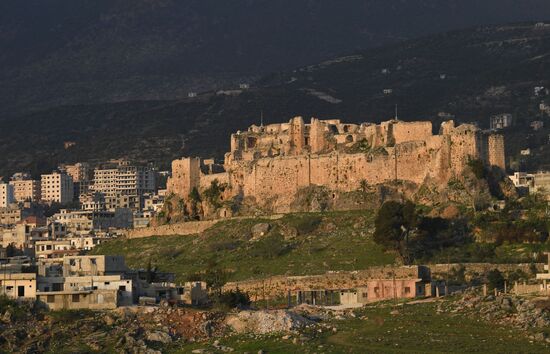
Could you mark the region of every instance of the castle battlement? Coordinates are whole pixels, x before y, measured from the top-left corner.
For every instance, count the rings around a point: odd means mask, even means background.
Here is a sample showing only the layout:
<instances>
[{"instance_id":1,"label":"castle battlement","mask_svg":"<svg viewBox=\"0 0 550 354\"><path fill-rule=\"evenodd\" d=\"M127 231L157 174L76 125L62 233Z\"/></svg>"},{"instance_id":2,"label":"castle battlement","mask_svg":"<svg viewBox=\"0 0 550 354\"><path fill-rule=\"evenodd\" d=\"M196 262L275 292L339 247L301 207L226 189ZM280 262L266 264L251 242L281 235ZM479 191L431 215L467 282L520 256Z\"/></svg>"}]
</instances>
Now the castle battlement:
<instances>
[{"instance_id":1,"label":"castle battlement","mask_svg":"<svg viewBox=\"0 0 550 354\"><path fill-rule=\"evenodd\" d=\"M343 123L339 120L320 120L313 117L307 125L301 116L284 123L261 126L252 125L247 131L231 134L231 149L225 156L223 168L225 172L215 173L210 161L208 170L200 159L190 158L173 161L172 176L168 183L168 190L186 199L193 188L205 190L215 179L227 185L226 199L236 195L253 200L258 204L269 203L276 206L277 211L286 211L300 189L319 185L335 192L350 192L358 190L362 184L375 185L399 180L421 185L428 180L444 186L453 177L462 175L470 159L480 159L487 165L505 169L504 140L501 135L485 132L470 124L455 125L453 121L443 122L437 134L433 134L433 127L430 121L407 122L392 120L376 124L369 123L353 124Z\"/></svg>"}]
</instances>

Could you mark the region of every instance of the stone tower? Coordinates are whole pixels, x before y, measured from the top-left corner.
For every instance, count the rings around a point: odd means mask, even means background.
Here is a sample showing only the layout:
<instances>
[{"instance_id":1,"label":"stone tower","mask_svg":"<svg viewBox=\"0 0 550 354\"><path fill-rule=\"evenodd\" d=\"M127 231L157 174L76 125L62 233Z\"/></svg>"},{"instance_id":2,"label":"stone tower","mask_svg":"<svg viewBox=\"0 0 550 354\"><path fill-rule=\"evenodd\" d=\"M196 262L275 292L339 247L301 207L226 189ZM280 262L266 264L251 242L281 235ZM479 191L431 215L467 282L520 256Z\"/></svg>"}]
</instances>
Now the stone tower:
<instances>
[{"instance_id":1,"label":"stone tower","mask_svg":"<svg viewBox=\"0 0 550 354\"><path fill-rule=\"evenodd\" d=\"M172 176L168 179L167 184L168 194L172 193L183 199L188 199L189 195L194 188L199 188L200 184L200 158L183 158L179 160L174 160L172 163Z\"/></svg>"},{"instance_id":2,"label":"stone tower","mask_svg":"<svg viewBox=\"0 0 550 354\"><path fill-rule=\"evenodd\" d=\"M488 162L490 166L495 166L499 167L504 170L506 167L505 157L504 138L502 135L496 134L492 134L488 136L487 152L488 156Z\"/></svg>"},{"instance_id":3,"label":"stone tower","mask_svg":"<svg viewBox=\"0 0 550 354\"><path fill-rule=\"evenodd\" d=\"M302 117L294 117L290 122L290 141L294 151L294 154L298 155L302 153L304 149L305 145L305 125Z\"/></svg>"},{"instance_id":4,"label":"stone tower","mask_svg":"<svg viewBox=\"0 0 550 354\"><path fill-rule=\"evenodd\" d=\"M312 117L311 121L310 130L309 134L310 138L311 153L315 154L322 152L326 148L325 129L325 124L318 119Z\"/></svg>"}]
</instances>

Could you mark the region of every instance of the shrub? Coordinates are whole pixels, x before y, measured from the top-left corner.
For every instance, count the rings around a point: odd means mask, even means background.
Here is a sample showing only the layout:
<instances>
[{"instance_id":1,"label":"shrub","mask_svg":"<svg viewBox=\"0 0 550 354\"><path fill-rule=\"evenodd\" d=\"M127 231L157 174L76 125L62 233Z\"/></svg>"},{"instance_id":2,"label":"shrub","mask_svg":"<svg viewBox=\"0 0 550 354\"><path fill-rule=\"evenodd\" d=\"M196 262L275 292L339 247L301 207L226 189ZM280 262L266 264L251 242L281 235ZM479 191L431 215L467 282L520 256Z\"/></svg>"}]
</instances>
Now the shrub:
<instances>
[{"instance_id":1,"label":"shrub","mask_svg":"<svg viewBox=\"0 0 550 354\"><path fill-rule=\"evenodd\" d=\"M239 289L224 292L215 299L215 302L219 305L232 309L237 307L241 308L245 307L249 307L251 303L250 297L247 293L243 292Z\"/></svg>"},{"instance_id":2,"label":"shrub","mask_svg":"<svg viewBox=\"0 0 550 354\"><path fill-rule=\"evenodd\" d=\"M471 159L468 161L468 165L473 174L475 175L477 179L483 179L487 176L487 172L483 163L480 159Z\"/></svg>"},{"instance_id":3,"label":"shrub","mask_svg":"<svg viewBox=\"0 0 550 354\"><path fill-rule=\"evenodd\" d=\"M302 215L289 220L289 224L294 227L295 227L299 235L303 235L311 233L315 231L322 222L322 217L315 215Z\"/></svg>"}]
</instances>

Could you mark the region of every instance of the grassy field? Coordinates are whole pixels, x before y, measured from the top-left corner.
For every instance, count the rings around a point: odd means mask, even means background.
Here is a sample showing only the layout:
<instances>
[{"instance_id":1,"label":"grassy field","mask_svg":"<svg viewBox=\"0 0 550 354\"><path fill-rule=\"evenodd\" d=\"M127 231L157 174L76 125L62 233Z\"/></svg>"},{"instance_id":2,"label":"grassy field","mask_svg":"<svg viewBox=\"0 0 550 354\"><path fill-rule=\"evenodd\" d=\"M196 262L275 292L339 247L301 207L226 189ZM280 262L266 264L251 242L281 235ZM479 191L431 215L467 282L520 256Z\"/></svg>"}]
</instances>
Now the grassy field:
<instances>
[{"instance_id":1,"label":"grassy field","mask_svg":"<svg viewBox=\"0 0 550 354\"><path fill-rule=\"evenodd\" d=\"M260 276L288 274L296 275L321 274L329 270L346 270L363 269L370 266L390 264L395 261L395 256L386 252L372 241L373 213L358 210L357 212L343 212L296 214L287 215L278 220L247 219L223 221L200 236L182 236L156 237L130 240L120 239L103 244L94 249L94 254L125 255L128 266L136 268L146 268L149 261L161 271L175 272L179 280L184 280L191 274L204 270L213 259L222 267L232 271L231 280L242 280ZM257 240L252 240L251 227L262 222L270 223L271 227L269 233Z\"/></svg>"},{"instance_id":2,"label":"grassy field","mask_svg":"<svg viewBox=\"0 0 550 354\"><path fill-rule=\"evenodd\" d=\"M396 253L386 252L372 240L374 228L374 213L370 211L347 211L338 212L289 214L278 220L265 220L260 218L240 219L222 221L201 235L155 237L139 239L118 239L102 244L93 250L93 254L124 255L129 267L146 269L149 262L161 271L176 273L178 281L183 281L195 273L203 271L214 261L223 269L229 270L231 275L228 282L275 275L301 275L322 274L328 271L364 269L373 266L396 263ZM533 261L532 255L549 249L549 244L496 244L471 242L434 251L430 258L416 260L423 264L452 262L457 263L482 262L495 263L528 263ZM258 238L252 238L251 228L258 223L269 223L272 227L267 234Z\"/></svg>"},{"instance_id":3,"label":"grassy field","mask_svg":"<svg viewBox=\"0 0 550 354\"><path fill-rule=\"evenodd\" d=\"M463 315L437 312L437 303L423 303L404 307L398 306L399 315L389 314L395 308L390 305L382 307L374 306L356 311L356 317L343 320L332 320L331 325L338 329L336 333L329 331L320 334L314 330L304 335L296 335L288 339L282 339L282 335L263 336L259 337L236 336L220 340L221 344L235 349L236 352L256 353L260 348L270 353L476 353L548 353L550 349L548 344L532 342L523 334L512 328L495 326L489 323L467 317ZM203 348L216 352L210 345L202 343L185 346L173 349L173 353L189 353L195 349ZM293 344L293 338L298 338L298 342ZM306 338L303 342L300 337Z\"/></svg>"}]
</instances>

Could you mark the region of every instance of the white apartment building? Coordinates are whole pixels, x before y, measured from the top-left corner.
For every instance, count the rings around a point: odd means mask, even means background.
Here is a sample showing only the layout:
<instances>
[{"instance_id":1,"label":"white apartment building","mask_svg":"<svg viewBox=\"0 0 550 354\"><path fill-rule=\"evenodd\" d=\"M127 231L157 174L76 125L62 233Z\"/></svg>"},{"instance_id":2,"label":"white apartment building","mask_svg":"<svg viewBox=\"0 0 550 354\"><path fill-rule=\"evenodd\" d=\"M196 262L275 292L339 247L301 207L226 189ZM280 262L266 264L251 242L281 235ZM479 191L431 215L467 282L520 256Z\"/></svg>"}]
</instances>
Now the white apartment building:
<instances>
[{"instance_id":1,"label":"white apartment building","mask_svg":"<svg viewBox=\"0 0 550 354\"><path fill-rule=\"evenodd\" d=\"M56 172L51 173L53 174L45 174L41 176L41 197L42 201L49 202L55 202L63 204L69 203L73 200L74 190L72 178L68 175L64 173Z\"/></svg>"},{"instance_id":2,"label":"white apartment building","mask_svg":"<svg viewBox=\"0 0 550 354\"><path fill-rule=\"evenodd\" d=\"M5 183L0 183L0 208L7 208L10 204L15 203L13 186L9 184Z\"/></svg>"},{"instance_id":3,"label":"white apartment building","mask_svg":"<svg viewBox=\"0 0 550 354\"><path fill-rule=\"evenodd\" d=\"M502 114L496 115L490 117L490 129L493 130L498 130L506 128L512 126L513 122L513 118L512 114L506 113Z\"/></svg>"}]
</instances>

